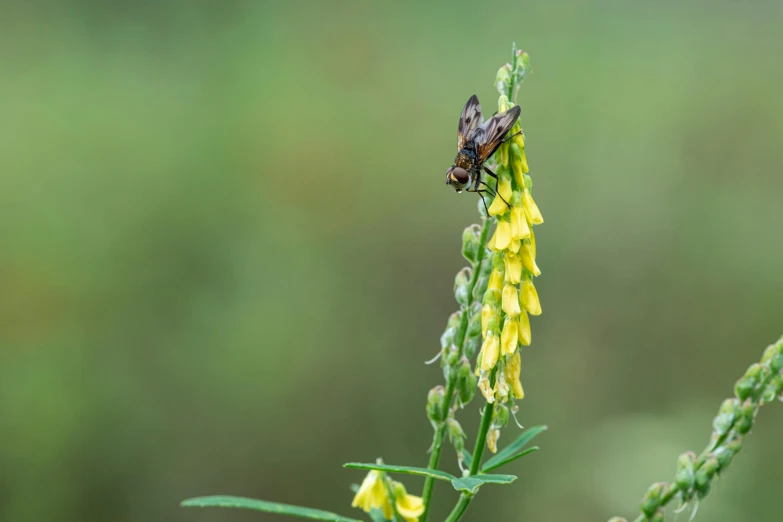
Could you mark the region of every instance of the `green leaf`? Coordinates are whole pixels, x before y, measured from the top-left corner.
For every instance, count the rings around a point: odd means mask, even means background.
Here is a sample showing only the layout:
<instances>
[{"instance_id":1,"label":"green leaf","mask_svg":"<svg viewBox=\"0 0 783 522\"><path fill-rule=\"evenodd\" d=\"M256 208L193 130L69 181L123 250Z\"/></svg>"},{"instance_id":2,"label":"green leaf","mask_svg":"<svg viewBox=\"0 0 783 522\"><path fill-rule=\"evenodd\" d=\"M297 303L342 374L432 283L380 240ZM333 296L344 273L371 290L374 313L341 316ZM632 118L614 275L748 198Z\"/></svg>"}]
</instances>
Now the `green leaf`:
<instances>
[{"instance_id":1,"label":"green leaf","mask_svg":"<svg viewBox=\"0 0 783 522\"><path fill-rule=\"evenodd\" d=\"M458 490L475 494L480 486L488 483L501 484L509 484L518 478L514 475L490 474L480 474L468 477L456 478L451 481L454 488Z\"/></svg>"},{"instance_id":2,"label":"green leaf","mask_svg":"<svg viewBox=\"0 0 783 522\"><path fill-rule=\"evenodd\" d=\"M531 453L538 451L540 449L539 446L534 446L518 453L503 461L493 465L489 466L491 459L482 467L482 472L487 472L498 468Z\"/></svg>"},{"instance_id":3,"label":"green leaf","mask_svg":"<svg viewBox=\"0 0 783 522\"><path fill-rule=\"evenodd\" d=\"M431 477L437 479L448 481L456 479L453 475L442 471L428 469L424 468L404 466L400 466L372 463L353 463L344 464L344 467L355 469L377 470L392 473L400 473L414 475Z\"/></svg>"},{"instance_id":4,"label":"green leaf","mask_svg":"<svg viewBox=\"0 0 783 522\"><path fill-rule=\"evenodd\" d=\"M369 514L370 519L374 522L388 522L384 515L383 514L382 510L376 508L372 508L368 514Z\"/></svg>"},{"instance_id":5,"label":"green leaf","mask_svg":"<svg viewBox=\"0 0 783 522\"><path fill-rule=\"evenodd\" d=\"M181 506L186 507L225 507L246 509L310 519L337 522L361 522L357 520L345 517L336 514L321 510L241 497L227 496L209 496L188 499L181 502Z\"/></svg>"},{"instance_id":6,"label":"green leaf","mask_svg":"<svg viewBox=\"0 0 783 522\"><path fill-rule=\"evenodd\" d=\"M488 460L482 467L482 471L486 471L497 468L522 456L520 452L524 446L540 433L548 429L546 425L532 427L526 430L514 441Z\"/></svg>"}]
</instances>

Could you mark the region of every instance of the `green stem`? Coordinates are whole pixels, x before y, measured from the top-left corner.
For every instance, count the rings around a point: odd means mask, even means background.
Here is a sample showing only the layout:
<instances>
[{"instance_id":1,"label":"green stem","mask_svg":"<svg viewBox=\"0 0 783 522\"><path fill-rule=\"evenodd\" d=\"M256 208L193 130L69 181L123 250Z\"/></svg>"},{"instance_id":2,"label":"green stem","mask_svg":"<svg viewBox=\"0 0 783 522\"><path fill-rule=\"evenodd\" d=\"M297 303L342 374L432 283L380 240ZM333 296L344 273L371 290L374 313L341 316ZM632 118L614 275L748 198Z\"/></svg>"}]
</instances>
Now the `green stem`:
<instances>
[{"instance_id":1,"label":"green stem","mask_svg":"<svg viewBox=\"0 0 783 522\"><path fill-rule=\"evenodd\" d=\"M468 493L462 493L458 502L452 511L447 518L445 522L455 522L460 519L467 509L472 499L472 495Z\"/></svg>"},{"instance_id":2,"label":"green stem","mask_svg":"<svg viewBox=\"0 0 783 522\"><path fill-rule=\"evenodd\" d=\"M468 294L471 299L481 271L482 264L486 255L486 248L491 221L487 216L484 221L480 236L477 258L473 266L473 272L468 285ZM441 422L438 426L435 433L432 450L427 468L435 471L437 469L442 448L446 433L446 422ZM451 372L448 379L441 414L441 418L447 418L454 401L457 377L456 372ZM463 353L469 318L469 307L465 307L461 310L460 325L455 342L461 357ZM420 518L420 522L426 522L434 487L435 479L431 477L427 477L424 484L423 497L424 511Z\"/></svg>"},{"instance_id":3,"label":"green stem","mask_svg":"<svg viewBox=\"0 0 783 522\"><path fill-rule=\"evenodd\" d=\"M483 412L478 434L474 448L469 476L475 475L480 472L481 462L486 442L486 438L490 428L494 412L494 404L487 404ZM446 522L455 522L459 520L467 509L474 495L463 491L459 500L446 520ZM498 366L496 366L492 369L489 380L491 385L494 385Z\"/></svg>"}]
</instances>

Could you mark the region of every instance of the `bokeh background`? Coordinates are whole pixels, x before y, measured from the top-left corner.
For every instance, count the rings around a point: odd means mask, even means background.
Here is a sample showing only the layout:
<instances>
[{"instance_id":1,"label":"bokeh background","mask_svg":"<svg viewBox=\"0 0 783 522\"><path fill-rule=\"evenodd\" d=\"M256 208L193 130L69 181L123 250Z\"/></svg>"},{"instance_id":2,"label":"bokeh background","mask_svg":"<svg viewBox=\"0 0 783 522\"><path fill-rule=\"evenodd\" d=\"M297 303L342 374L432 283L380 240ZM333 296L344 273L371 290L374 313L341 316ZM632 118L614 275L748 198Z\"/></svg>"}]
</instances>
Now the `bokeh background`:
<instances>
[{"instance_id":1,"label":"bokeh background","mask_svg":"<svg viewBox=\"0 0 783 522\"><path fill-rule=\"evenodd\" d=\"M483 490L465 520L603 521L615 514L631 516L648 483L672 478L677 454L706 445L714 412L742 372L783 332L783 155L783 41L780 1L648 2L175 2L87 1L0 5L0 521L58 520L133 522L267 521L276 517L251 512L180 509L182 498L220 492L320 507L353 516L349 486L363 475L340 466L353 460L425 465L432 432L423 410L428 389L443 381L438 367L422 364L436 353L447 317L454 309L452 278L464 263L459 255L461 230L478 219L475 195L455 193L443 183L454 157L458 114L467 98L476 92L491 114L497 97L492 85L497 68L509 60L512 40L531 54L533 68L519 96L537 200L547 221L538 231L542 316L533 320L534 345L524 351L522 422L551 426L539 440L542 451L512 465L517 484ZM698 521L780 521L783 407L765 407L742 453L700 509ZM433 520L443 519L457 495L439 483ZM479 415L478 398L460 417L472 438ZM456 470L453 451L444 450L445 469ZM420 492L420 480L407 479L409 491Z\"/></svg>"}]
</instances>

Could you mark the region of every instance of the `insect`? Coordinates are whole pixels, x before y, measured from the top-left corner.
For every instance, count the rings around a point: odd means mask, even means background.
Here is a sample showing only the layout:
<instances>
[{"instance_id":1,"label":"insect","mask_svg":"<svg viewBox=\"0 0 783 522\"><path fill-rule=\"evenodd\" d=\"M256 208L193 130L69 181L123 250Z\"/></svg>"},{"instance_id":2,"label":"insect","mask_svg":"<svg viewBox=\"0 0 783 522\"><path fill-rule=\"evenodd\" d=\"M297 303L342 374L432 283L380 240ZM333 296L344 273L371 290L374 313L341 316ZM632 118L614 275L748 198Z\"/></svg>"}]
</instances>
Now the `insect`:
<instances>
[{"instance_id":1,"label":"insect","mask_svg":"<svg viewBox=\"0 0 783 522\"><path fill-rule=\"evenodd\" d=\"M486 202L481 194L485 192L493 196L497 193L498 176L483 164L491 156L504 141L504 137L518 119L520 112L519 105L495 115L484 123L480 104L477 96L473 94L467 102L460 117L458 128L458 152L453 165L447 171L446 184L452 185L457 192L466 191L479 193L486 210ZM497 180L495 191L481 179L482 171ZM479 191L481 185L485 187Z\"/></svg>"}]
</instances>

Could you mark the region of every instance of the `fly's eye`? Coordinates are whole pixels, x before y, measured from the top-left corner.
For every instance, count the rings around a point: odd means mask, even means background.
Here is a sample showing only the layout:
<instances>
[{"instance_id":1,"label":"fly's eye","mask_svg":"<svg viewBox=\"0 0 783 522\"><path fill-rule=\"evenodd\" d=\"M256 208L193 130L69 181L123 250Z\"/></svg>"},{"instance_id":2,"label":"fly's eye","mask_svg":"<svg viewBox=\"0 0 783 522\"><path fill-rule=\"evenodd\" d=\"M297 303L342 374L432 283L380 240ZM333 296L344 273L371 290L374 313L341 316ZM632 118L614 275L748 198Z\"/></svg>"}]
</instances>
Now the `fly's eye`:
<instances>
[{"instance_id":1,"label":"fly's eye","mask_svg":"<svg viewBox=\"0 0 783 522\"><path fill-rule=\"evenodd\" d=\"M470 177L468 171L460 167L455 167L451 173L453 177L458 183L462 185L466 184L470 181Z\"/></svg>"}]
</instances>

